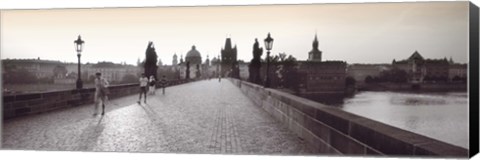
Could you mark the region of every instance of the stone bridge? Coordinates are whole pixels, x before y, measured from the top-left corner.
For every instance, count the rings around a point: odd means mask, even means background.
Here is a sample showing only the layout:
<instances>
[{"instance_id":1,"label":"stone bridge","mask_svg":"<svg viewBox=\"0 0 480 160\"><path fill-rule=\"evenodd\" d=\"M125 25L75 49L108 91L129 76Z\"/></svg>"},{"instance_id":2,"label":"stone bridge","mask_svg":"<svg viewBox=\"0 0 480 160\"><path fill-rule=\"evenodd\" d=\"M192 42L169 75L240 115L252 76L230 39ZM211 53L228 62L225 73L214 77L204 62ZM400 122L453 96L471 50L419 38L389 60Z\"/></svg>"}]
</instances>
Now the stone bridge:
<instances>
[{"instance_id":1,"label":"stone bridge","mask_svg":"<svg viewBox=\"0 0 480 160\"><path fill-rule=\"evenodd\" d=\"M78 91L64 91L60 93L49 93L34 95L4 97L4 118L2 132L2 148L7 149L88 151L150 152L173 153L240 154L254 154L323 155L367 155L386 156L390 155L403 156L468 157L468 150L390 126L311 101L272 89L267 89L250 83L232 79L224 79L220 82L212 79L187 83L182 82L167 88L164 96L158 89L156 95L149 95L146 103L137 104L138 97L136 85L117 86L112 88L114 98L108 101L105 116L93 116L93 105L90 100L92 90Z\"/></svg>"}]
</instances>

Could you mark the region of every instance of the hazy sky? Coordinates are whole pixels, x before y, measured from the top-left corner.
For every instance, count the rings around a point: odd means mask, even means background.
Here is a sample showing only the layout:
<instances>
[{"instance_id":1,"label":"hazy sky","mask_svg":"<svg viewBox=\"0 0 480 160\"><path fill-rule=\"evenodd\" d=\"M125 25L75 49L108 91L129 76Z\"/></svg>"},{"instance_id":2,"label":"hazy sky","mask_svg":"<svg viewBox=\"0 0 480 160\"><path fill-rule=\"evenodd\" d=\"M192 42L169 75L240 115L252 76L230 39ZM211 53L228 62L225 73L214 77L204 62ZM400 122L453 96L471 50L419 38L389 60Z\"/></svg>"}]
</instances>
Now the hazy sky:
<instances>
[{"instance_id":1,"label":"hazy sky","mask_svg":"<svg viewBox=\"0 0 480 160\"><path fill-rule=\"evenodd\" d=\"M317 32L319 43L319 48L323 53L323 60L343 60L349 63L391 63L392 59L405 59L416 50L426 58L452 58L458 62L467 62L468 32L468 2L420 2L418 3L378 3L354 4L283 5L241 6L183 7L129 8L89 9L11 10L2 10L0 19L1 58L37 58L73 62L77 61L73 42L80 33L85 41L85 47L82 53L82 62L112 61L116 63L125 61L130 64L135 64L138 58L144 59L148 41L153 41L158 55L165 64L171 64L173 53L185 56L193 44L202 55L204 61L207 55L214 56L219 55L227 37L231 37L233 42L238 48L238 58L249 62L252 57L252 47L255 38L258 38L262 47L268 32L271 32L274 42L272 51L273 55L283 52L290 54L301 60L305 60L312 47L312 42Z\"/></svg>"}]
</instances>

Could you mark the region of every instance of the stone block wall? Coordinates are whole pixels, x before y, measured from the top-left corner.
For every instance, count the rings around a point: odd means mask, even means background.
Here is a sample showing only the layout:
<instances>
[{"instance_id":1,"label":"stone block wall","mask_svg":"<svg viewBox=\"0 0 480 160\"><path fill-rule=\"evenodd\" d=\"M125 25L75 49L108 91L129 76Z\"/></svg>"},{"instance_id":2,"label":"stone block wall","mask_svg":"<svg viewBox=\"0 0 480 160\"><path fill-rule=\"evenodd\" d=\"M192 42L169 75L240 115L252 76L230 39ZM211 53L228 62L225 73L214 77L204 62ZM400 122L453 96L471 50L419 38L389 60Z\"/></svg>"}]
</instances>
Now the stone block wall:
<instances>
[{"instance_id":1,"label":"stone block wall","mask_svg":"<svg viewBox=\"0 0 480 160\"><path fill-rule=\"evenodd\" d=\"M417 134L391 126L363 117L346 112L334 107L330 107L307 99L273 89L267 89L255 84L235 79L230 79L245 95L296 134L300 138L306 141L315 152L323 154L350 155L405 156L446 157L455 157L468 158L468 150Z\"/></svg>"},{"instance_id":2,"label":"stone block wall","mask_svg":"<svg viewBox=\"0 0 480 160\"><path fill-rule=\"evenodd\" d=\"M85 104L92 104L94 100L94 96L95 88L86 88L78 90L77 89L39 93L24 94L3 96L3 101L2 105L3 117L5 119L21 116L34 114L41 113L53 110L77 106ZM139 86L138 82L133 84L127 84L111 86L109 88L110 93L108 98L111 99L139 93ZM170 86L177 85L190 82L186 80L176 80L174 81L169 81L168 84Z\"/></svg>"}]
</instances>

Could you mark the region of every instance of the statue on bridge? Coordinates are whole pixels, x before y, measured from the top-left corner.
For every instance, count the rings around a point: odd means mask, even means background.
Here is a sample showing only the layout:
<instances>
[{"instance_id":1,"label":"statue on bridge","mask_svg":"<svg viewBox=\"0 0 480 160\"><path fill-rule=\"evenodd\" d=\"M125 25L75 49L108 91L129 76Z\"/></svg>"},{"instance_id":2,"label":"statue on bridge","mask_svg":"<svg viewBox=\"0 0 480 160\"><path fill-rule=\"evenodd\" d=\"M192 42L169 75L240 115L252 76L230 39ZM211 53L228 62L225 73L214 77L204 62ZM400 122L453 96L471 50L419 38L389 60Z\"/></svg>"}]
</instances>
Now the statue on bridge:
<instances>
[{"instance_id":1,"label":"statue on bridge","mask_svg":"<svg viewBox=\"0 0 480 160\"><path fill-rule=\"evenodd\" d=\"M157 79L157 75L156 77L157 71L157 67L158 69L157 62L157 58L158 58L154 47L153 42L150 41L148 44L146 52L146 56L144 67L144 72L146 77L148 77L152 76L156 79Z\"/></svg>"},{"instance_id":2,"label":"statue on bridge","mask_svg":"<svg viewBox=\"0 0 480 160\"><path fill-rule=\"evenodd\" d=\"M186 78L187 80L190 79L190 63L188 60L186 63Z\"/></svg>"},{"instance_id":3,"label":"statue on bridge","mask_svg":"<svg viewBox=\"0 0 480 160\"><path fill-rule=\"evenodd\" d=\"M255 42L253 46L253 58L250 63L249 66L249 81L253 83L260 84L261 82L260 72L261 64L261 57L264 49L259 47L258 39L255 39Z\"/></svg>"},{"instance_id":4,"label":"statue on bridge","mask_svg":"<svg viewBox=\"0 0 480 160\"><path fill-rule=\"evenodd\" d=\"M201 76L200 70L200 66L198 63L196 66L196 71L195 75L196 73L196 78L200 78Z\"/></svg>"}]
</instances>

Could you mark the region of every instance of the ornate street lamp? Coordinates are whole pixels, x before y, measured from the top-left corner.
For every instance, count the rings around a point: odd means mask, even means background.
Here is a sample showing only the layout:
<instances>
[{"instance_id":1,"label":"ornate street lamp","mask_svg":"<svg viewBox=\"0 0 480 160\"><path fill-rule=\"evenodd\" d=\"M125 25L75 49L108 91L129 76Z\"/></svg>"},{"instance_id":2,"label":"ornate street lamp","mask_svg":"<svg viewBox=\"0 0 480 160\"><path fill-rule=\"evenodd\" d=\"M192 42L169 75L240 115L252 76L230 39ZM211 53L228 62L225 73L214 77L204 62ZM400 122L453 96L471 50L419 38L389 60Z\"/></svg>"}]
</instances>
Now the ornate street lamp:
<instances>
[{"instance_id":1,"label":"ornate street lamp","mask_svg":"<svg viewBox=\"0 0 480 160\"><path fill-rule=\"evenodd\" d=\"M269 75L270 57L269 59L270 55L270 49L271 51L273 44L273 40L275 39L271 38L270 33L268 33L268 35L266 39L264 40L265 44L265 47L267 51L267 58L266 56L267 63L266 74L266 78L264 86L265 87L267 88L270 87L270 79Z\"/></svg>"},{"instance_id":2,"label":"ornate street lamp","mask_svg":"<svg viewBox=\"0 0 480 160\"><path fill-rule=\"evenodd\" d=\"M77 50L78 64L78 75L76 84L76 88L78 89L82 89L83 85L81 78L81 64L80 60L81 54L83 47L84 41L82 40L80 35L79 35L77 40L74 41L76 52Z\"/></svg>"}]
</instances>

